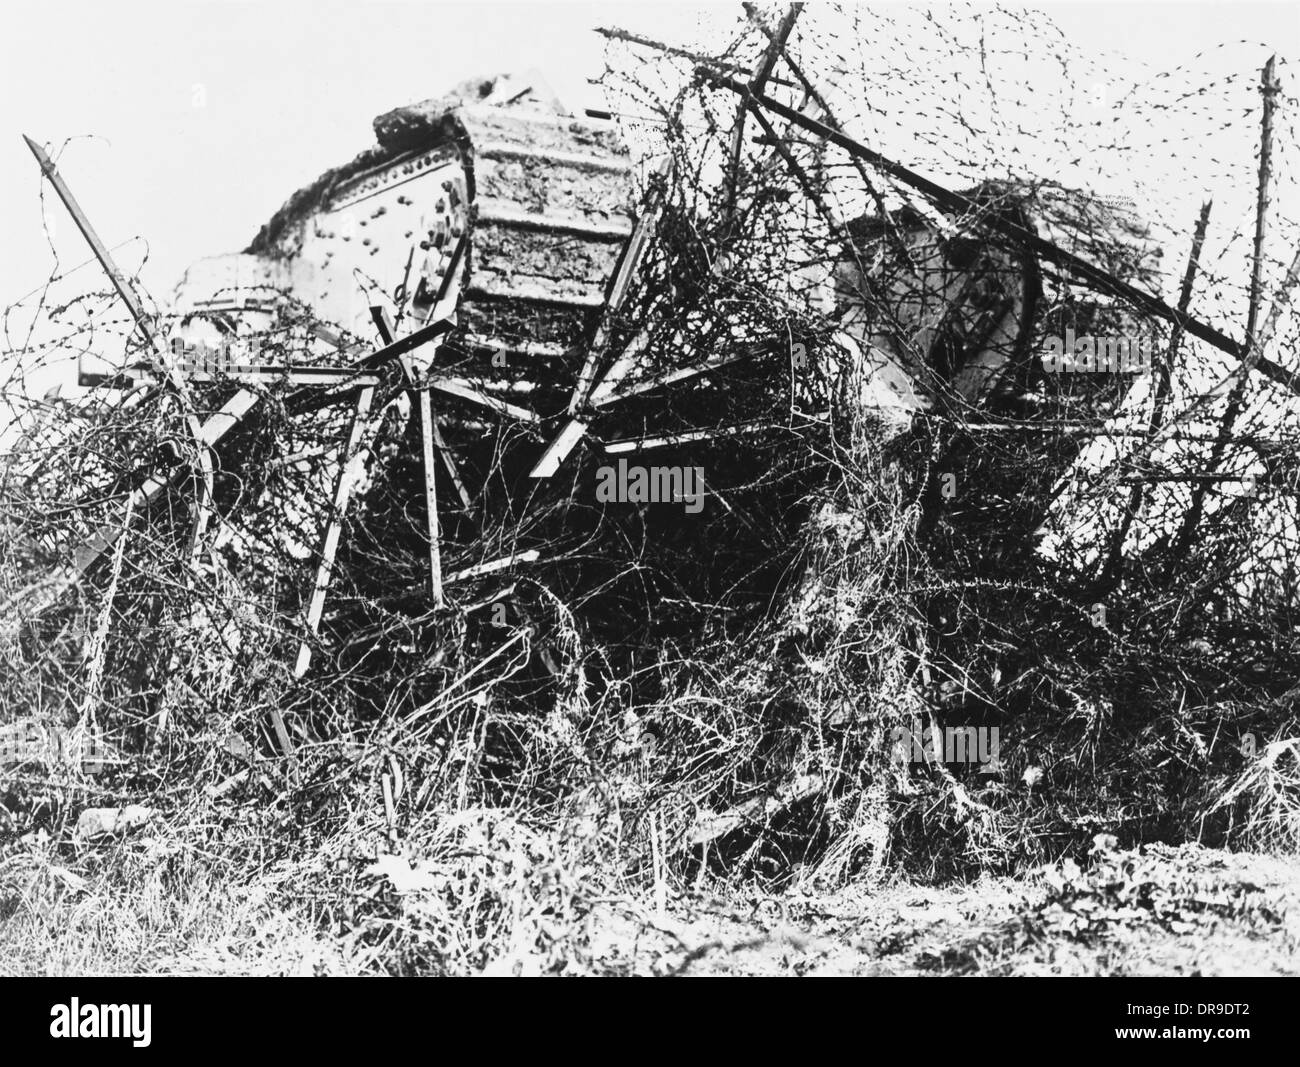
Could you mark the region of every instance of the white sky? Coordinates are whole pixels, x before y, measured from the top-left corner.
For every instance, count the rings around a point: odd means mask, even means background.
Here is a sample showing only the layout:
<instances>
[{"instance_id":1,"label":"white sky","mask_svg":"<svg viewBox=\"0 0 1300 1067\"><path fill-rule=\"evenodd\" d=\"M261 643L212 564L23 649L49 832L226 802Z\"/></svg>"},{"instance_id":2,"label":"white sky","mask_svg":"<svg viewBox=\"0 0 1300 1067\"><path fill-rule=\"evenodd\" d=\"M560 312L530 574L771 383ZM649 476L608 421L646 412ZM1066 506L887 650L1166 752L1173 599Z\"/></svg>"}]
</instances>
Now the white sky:
<instances>
[{"instance_id":1,"label":"white sky","mask_svg":"<svg viewBox=\"0 0 1300 1067\"><path fill-rule=\"evenodd\" d=\"M439 95L455 83L476 74L540 67L559 91L577 92L602 70L604 42L591 27L611 24L675 43L696 40L702 9L713 22L726 22L740 12L740 4L443 3L317 2L185 2L26 3L8 9L0 74L0 200L4 237L0 265L0 306L40 286L54 265L41 220L39 172L19 134L58 146L66 137L93 135L73 142L60 159L60 169L109 246L144 236L151 252L141 278L156 298L163 299L188 264L201 257L241 249L292 192L372 143L371 119L398 105ZM1164 68L1186 61L1203 48L1242 38L1266 42L1285 55L1300 41L1300 3L1134 3L1044 4L1072 42L1086 49L1119 52ZM51 195L45 207L65 269L87 258L87 250ZM118 253L128 271L138 267L145 245L137 240Z\"/></svg>"},{"instance_id":2,"label":"white sky","mask_svg":"<svg viewBox=\"0 0 1300 1067\"><path fill-rule=\"evenodd\" d=\"M153 248L144 279L160 297L193 259L242 247L291 192L371 143L370 119L401 104L438 95L456 81L485 72L540 66L557 87L578 86L601 71L603 41L590 27L610 23L672 41L693 38L700 4L514 3L208 2L27 3L6 9L5 55L0 63L0 201L5 239L0 262L0 302L14 300L41 282L51 266L36 199L39 173L19 134L56 144L68 136L94 134L67 149L61 168L108 245L142 234ZM1068 35L1081 46L1118 50L1160 65L1180 63L1202 48L1239 37L1265 41L1288 53L1300 39L1300 3L1147 3L1045 4ZM80 263L79 238L61 228L59 246ZM709 4L716 16L729 16L740 4Z\"/></svg>"}]
</instances>

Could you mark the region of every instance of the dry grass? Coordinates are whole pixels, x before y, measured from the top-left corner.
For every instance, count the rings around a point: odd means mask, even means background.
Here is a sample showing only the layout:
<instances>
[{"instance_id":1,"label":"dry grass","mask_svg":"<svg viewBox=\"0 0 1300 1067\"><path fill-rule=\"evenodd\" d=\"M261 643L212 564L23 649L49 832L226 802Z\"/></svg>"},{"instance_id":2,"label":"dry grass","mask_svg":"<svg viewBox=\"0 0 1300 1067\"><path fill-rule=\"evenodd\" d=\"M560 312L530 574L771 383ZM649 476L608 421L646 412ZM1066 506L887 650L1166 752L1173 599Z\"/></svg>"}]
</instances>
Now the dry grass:
<instances>
[{"instance_id":1,"label":"dry grass","mask_svg":"<svg viewBox=\"0 0 1300 1067\"><path fill-rule=\"evenodd\" d=\"M305 975L366 973L367 958L318 927L305 907L286 907L281 892L284 874L232 878L228 868L184 846L170 846L156 839L122 842L92 856L67 857L47 839L35 835L9 851L0 868L0 973L11 975L184 974L223 975Z\"/></svg>"},{"instance_id":2,"label":"dry grass","mask_svg":"<svg viewBox=\"0 0 1300 1067\"><path fill-rule=\"evenodd\" d=\"M180 863L149 839L120 843L108 851L71 860L52 854L47 841L29 841L4 864L0 942L6 975L186 974L205 975L561 974L908 975L1297 974L1300 943L1300 874L1293 860L1185 848L1109 854L1080 868L1071 864L944 887L922 887L895 879L828 892L807 882L778 895L712 884L701 891L671 891L660 908L651 892L598 886L570 861L556 867L553 846L494 812L474 812L454 820L415 850L425 858L360 862L351 868L356 890L349 895L331 884L328 896L369 910L331 927L302 889L313 870L287 866L233 883L192 852Z\"/></svg>"}]
</instances>

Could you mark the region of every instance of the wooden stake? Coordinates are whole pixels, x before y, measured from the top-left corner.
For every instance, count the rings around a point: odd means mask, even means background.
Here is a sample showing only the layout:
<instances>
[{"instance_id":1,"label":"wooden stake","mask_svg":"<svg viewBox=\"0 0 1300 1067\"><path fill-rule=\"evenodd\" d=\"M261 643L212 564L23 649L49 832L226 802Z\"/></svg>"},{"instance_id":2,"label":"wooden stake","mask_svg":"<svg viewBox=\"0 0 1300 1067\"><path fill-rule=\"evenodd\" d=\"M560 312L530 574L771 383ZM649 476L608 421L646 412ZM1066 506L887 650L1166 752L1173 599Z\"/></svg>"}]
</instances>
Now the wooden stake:
<instances>
[{"instance_id":1,"label":"wooden stake","mask_svg":"<svg viewBox=\"0 0 1300 1067\"><path fill-rule=\"evenodd\" d=\"M607 353L610 337L617 317L649 247L650 237L657 223L667 196L667 187L673 161L668 157L662 161L653 176L636 226L625 246L606 300L600 323L588 351L568 406L570 418L530 472L529 478L542 479L551 477L588 429L588 423L576 416L594 395L593 386L598 367ZM649 343L649 330L642 328L596 386L595 392L608 388L621 379L635 366L641 351Z\"/></svg>"},{"instance_id":2,"label":"wooden stake","mask_svg":"<svg viewBox=\"0 0 1300 1067\"><path fill-rule=\"evenodd\" d=\"M656 437L648 437L611 442L605 446L604 451L608 454L616 454L644 451L698 441L733 436L774 428L768 424L753 424L694 431Z\"/></svg>"},{"instance_id":3,"label":"wooden stake","mask_svg":"<svg viewBox=\"0 0 1300 1067\"><path fill-rule=\"evenodd\" d=\"M376 374L358 372L354 366L311 366L293 367L269 364L241 364L218 370L195 370L187 373L188 381L204 384L227 380L251 384L287 382L295 385L313 387L343 385L351 387L373 386L378 384L380 379ZM142 385L156 384L157 380L150 368L132 364L121 373L105 374L78 371L78 383L81 387L130 389Z\"/></svg>"},{"instance_id":4,"label":"wooden stake","mask_svg":"<svg viewBox=\"0 0 1300 1067\"><path fill-rule=\"evenodd\" d=\"M598 366L605 355L611 333L633 282L638 274L665 202L672 162L670 157L663 161L652 176L640 217L625 246L612 282L599 325L593 339L568 406L569 415L575 416L585 404Z\"/></svg>"},{"instance_id":5,"label":"wooden stake","mask_svg":"<svg viewBox=\"0 0 1300 1067\"><path fill-rule=\"evenodd\" d=\"M139 298L119 268L50 158L33 139L24 135L24 139L54 189L131 315L136 327L157 356L169 386L181 400L186 422L197 447L197 460L203 484L204 496L197 506L191 537L191 557L196 556L206 524L213 487L213 473L211 456L201 441L200 426L185 382L171 365L164 348L158 340L152 321Z\"/></svg>"},{"instance_id":6,"label":"wooden stake","mask_svg":"<svg viewBox=\"0 0 1300 1067\"><path fill-rule=\"evenodd\" d=\"M471 506L470 498L456 468L454 460L439 431L436 416L433 411L425 374L421 367L404 354L400 358L404 374L416 394L419 411L429 550L429 583L430 595L435 607L440 609L445 606L441 567L439 521L436 494L436 470L432 454L436 447L466 510ZM372 317L383 341L392 346L394 328L384 308L376 306L371 308Z\"/></svg>"},{"instance_id":7,"label":"wooden stake","mask_svg":"<svg viewBox=\"0 0 1300 1067\"><path fill-rule=\"evenodd\" d=\"M577 443L584 437L588 429L588 423L579 419L571 419L565 425L540 458L530 473L531 478L548 478L552 476Z\"/></svg>"},{"instance_id":8,"label":"wooden stake","mask_svg":"<svg viewBox=\"0 0 1300 1067\"><path fill-rule=\"evenodd\" d=\"M763 92L778 60L782 54L794 23L803 7L802 3L793 3L787 11L776 30L771 34L766 50L751 74L750 87L753 92ZM745 121L748 109L743 99L738 106L733 126L729 157L729 164L725 177L725 199L724 220L729 225L735 214L739 183L739 170L744 141ZM757 13L746 4L747 12L753 22L760 23Z\"/></svg>"},{"instance_id":9,"label":"wooden stake","mask_svg":"<svg viewBox=\"0 0 1300 1067\"><path fill-rule=\"evenodd\" d=\"M517 563L526 563L536 561L540 556L539 550L529 550L488 562L479 564L453 573L447 576L445 580L447 584L478 577L497 572Z\"/></svg>"},{"instance_id":10,"label":"wooden stake","mask_svg":"<svg viewBox=\"0 0 1300 1067\"><path fill-rule=\"evenodd\" d=\"M317 634L330 581L344 517L352 488L351 467L361 445L375 391L373 387L364 387L358 395L345 449L340 457L340 465L336 479L331 511L322 545L321 556L306 619L308 635L301 644L294 672L294 678L301 678L310 666L312 652L310 639Z\"/></svg>"},{"instance_id":11,"label":"wooden stake","mask_svg":"<svg viewBox=\"0 0 1300 1067\"><path fill-rule=\"evenodd\" d=\"M121 521L103 525L89 538L74 550L72 567L64 573L46 602L51 603L72 584L81 578L102 555L113 548L126 531ZM222 408L207 419L200 428L199 440L204 447L211 447L233 428L258 400L257 394L241 390L226 401ZM137 508L152 501L175 479L175 475L153 475L131 494L132 506Z\"/></svg>"},{"instance_id":12,"label":"wooden stake","mask_svg":"<svg viewBox=\"0 0 1300 1067\"><path fill-rule=\"evenodd\" d=\"M469 511L472 506L472 500L468 491L460 476L451 451L441 434L436 416L431 423L431 430L434 443L465 510Z\"/></svg>"},{"instance_id":13,"label":"wooden stake","mask_svg":"<svg viewBox=\"0 0 1300 1067\"><path fill-rule=\"evenodd\" d=\"M455 324L448 319L440 319L396 340L389 340L384 347L361 359L358 366L370 369L381 367L413 351L426 343L436 340L455 328Z\"/></svg>"},{"instance_id":14,"label":"wooden stake","mask_svg":"<svg viewBox=\"0 0 1300 1067\"><path fill-rule=\"evenodd\" d=\"M440 553L440 535L436 493L434 447L435 425L429 391L422 380L423 375L417 371L416 386L419 404L426 507L429 562L429 581L430 597L435 608L441 609L445 606Z\"/></svg>"},{"instance_id":15,"label":"wooden stake","mask_svg":"<svg viewBox=\"0 0 1300 1067\"><path fill-rule=\"evenodd\" d=\"M396 851L398 844L398 834L396 824L396 818L394 802L394 791L393 780L390 774L386 773L381 776L384 807L390 845Z\"/></svg>"},{"instance_id":16,"label":"wooden stake","mask_svg":"<svg viewBox=\"0 0 1300 1067\"><path fill-rule=\"evenodd\" d=\"M454 378L445 379L427 379L427 387L470 402L530 424L538 424L543 420L532 410L515 405L483 392L466 379Z\"/></svg>"},{"instance_id":17,"label":"wooden stake","mask_svg":"<svg viewBox=\"0 0 1300 1067\"><path fill-rule=\"evenodd\" d=\"M1165 358L1157 369L1157 378L1150 427L1153 434L1159 430L1163 422L1164 410L1182 337L1182 329L1174 324ZM1141 509L1145 491L1144 485L1139 481L1131 491L1124 516L1114 538L1101 580L1103 586L1113 582L1118 573L1124 543L1134 520ZM1212 201L1206 201L1202 206L1195 229L1189 258L1181 286L1178 309L1185 314L1190 304L1192 291L1207 228ZM1138 456L1132 456L1126 462L1133 462Z\"/></svg>"},{"instance_id":18,"label":"wooden stake","mask_svg":"<svg viewBox=\"0 0 1300 1067\"><path fill-rule=\"evenodd\" d=\"M1258 174L1256 220L1245 341L1247 351L1219 426L1219 434L1210 454L1208 468L1212 473L1221 462L1228 446L1232 430L1244 404L1249 372L1261 361L1262 355L1256 332L1262 282L1263 250L1267 228L1267 218L1270 196L1273 115L1280 86L1275 76L1275 56L1269 59L1262 71L1260 90L1263 96L1260 157ZM1193 490L1191 503L1171 552L1171 560L1181 560L1189 547L1202 515L1209 483L1201 483Z\"/></svg>"},{"instance_id":19,"label":"wooden stake","mask_svg":"<svg viewBox=\"0 0 1300 1067\"><path fill-rule=\"evenodd\" d=\"M768 346L757 346L752 350L739 351L732 354L719 357L696 366L679 369L623 389L615 393L603 396L598 400L593 398L590 406L598 408L607 406L653 390L658 388L717 370L766 351Z\"/></svg>"},{"instance_id":20,"label":"wooden stake","mask_svg":"<svg viewBox=\"0 0 1300 1067\"><path fill-rule=\"evenodd\" d=\"M621 41L649 48L667 54L689 59L697 63L703 63L720 70L727 70L740 74L751 73L747 68L739 64L719 61L715 58L683 48L662 43L625 30L602 27L595 27L594 31L608 39ZM771 82L784 85L791 84L772 77Z\"/></svg>"}]
</instances>

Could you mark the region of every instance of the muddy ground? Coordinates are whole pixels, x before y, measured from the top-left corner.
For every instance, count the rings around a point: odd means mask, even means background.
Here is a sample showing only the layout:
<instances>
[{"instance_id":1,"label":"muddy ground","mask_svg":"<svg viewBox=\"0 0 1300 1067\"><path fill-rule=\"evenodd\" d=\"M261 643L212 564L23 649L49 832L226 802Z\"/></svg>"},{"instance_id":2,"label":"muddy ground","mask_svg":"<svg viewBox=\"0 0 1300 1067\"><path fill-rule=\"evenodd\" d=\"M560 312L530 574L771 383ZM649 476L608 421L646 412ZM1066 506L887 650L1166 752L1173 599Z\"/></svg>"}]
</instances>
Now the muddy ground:
<instances>
[{"instance_id":1,"label":"muddy ground","mask_svg":"<svg viewBox=\"0 0 1300 1067\"><path fill-rule=\"evenodd\" d=\"M593 911L591 946L597 970L607 973L658 975L968 975L1176 975L1193 976L1294 975L1300 972L1300 859L1218 852L1193 846L1170 848L1156 845L1139 852L1106 854L1077 870L1056 865L1015 878L988 878L960 887L928 887L902 883L850 888L821 898L796 888L780 896L756 897L746 902L684 898L665 902L665 909L630 901L605 904Z\"/></svg>"}]
</instances>

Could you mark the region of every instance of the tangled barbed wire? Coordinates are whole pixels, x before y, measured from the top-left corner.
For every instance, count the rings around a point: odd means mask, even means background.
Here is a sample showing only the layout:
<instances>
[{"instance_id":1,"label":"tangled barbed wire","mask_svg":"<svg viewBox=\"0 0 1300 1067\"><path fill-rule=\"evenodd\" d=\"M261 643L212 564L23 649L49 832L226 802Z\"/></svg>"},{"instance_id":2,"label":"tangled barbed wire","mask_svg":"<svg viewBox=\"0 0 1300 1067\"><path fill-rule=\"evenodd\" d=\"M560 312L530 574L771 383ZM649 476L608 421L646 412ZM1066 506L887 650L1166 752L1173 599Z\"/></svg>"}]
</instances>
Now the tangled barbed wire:
<instances>
[{"instance_id":1,"label":"tangled barbed wire","mask_svg":"<svg viewBox=\"0 0 1300 1067\"><path fill-rule=\"evenodd\" d=\"M106 294L81 293L61 304L52 283L23 307L44 333L7 341L9 428L4 479L5 720L36 718L95 737L118 761L92 782L64 762L61 782L80 794L208 786L207 801L269 792L293 825L337 818L354 799L391 833L431 812L499 805L560 826L586 825L635 877L734 871L841 878L896 858L926 871L1005 865L1066 850L1104 826L1125 835L1296 841L1296 510L1292 370L1296 366L1294 96L1274 93L1265 244L1253 269L1260 180L1258 50L1225 47L1214 63L1156 72L1082 55L1039 13L820 6L803 12L750 8L727 42L668 46L612 31L605 90L663 208L648 255L612 323L600 441L654 444L656 465L703 472L698 515L674 502L605 501L593 487L612 462L591 448L544 482L527 477L547 436L531 424L476 414L443 425L463 485L441 483L439 534L449 607L430 606L420 443L407 385L388 377L379 385L369 449L346 456L348 405L285 380L251 387L221 373L192 395L205 420L252 387L258 406L216 442L209 531L195 546L194 446L166 392L150 385L59 398L29 385L73 353L120 370L150 355ZM272 324L227 323L238 340L307 368L369 343L274 292ZM310 673L293 670L341 465L357 479ZM1116 284L1148 292L1234 338L1271 329L1265 356L1284 373L1225 379L1243 359L1116 293ZM999 764L898 760L894 734L927 729L1000 730ZM494 376L528 395L549 431L579 382L567 363ZM489 380L492 356L461 331L443 345L448 369ZM1082 259L1111 282L1080 276L1067 257Z\"/></svg>"}]
</instances>

